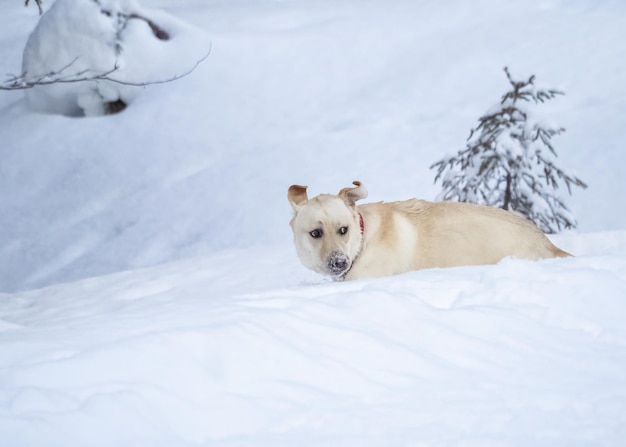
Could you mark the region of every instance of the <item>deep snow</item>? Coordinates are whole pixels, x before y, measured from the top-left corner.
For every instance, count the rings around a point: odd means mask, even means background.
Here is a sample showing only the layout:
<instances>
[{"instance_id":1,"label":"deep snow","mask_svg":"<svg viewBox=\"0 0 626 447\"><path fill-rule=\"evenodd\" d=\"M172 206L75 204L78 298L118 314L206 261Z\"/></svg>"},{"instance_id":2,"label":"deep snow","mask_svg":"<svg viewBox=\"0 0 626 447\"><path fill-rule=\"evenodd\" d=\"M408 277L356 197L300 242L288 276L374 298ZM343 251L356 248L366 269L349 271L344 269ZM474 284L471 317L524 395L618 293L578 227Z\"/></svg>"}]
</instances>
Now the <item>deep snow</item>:
<instances>
[{"instance_id":1,"label":"deep snow","mask_svg":"<svg viewBox=\"0 0 626 447\"><path fill-rule=\"evenodd\" d=\"M1 297L2 331L0 338L0 438L6 446L184 446L188 445L229 446L458 446L621 446L626 432L626 328L624 318L626 287L626 232L610 234L612 254L594 255L598 240L579 236L573 238L583 257L535 262L508 259L496 266L426 270L384 279L324 284L295 265L290 246L236 251ZM559 243L570 250L570 238L561 238Z\"/></svg>"},{"instance_id":2,"label":"deep snow","mask_svg":"<svg viewBox=\"0 0 626 447\"><path fill-rule=\"evenodd\" d=\"M492 446L622 446L626 433L626 232L621 204L625 195L623 133L626 111L625 63L626 5L616 1L390 1L154 1L142 1L144 8L161 9L210 35L211 55L189 76L172 83L147 87L123 114L82 119L33 113L25 104L23 92L0 92L0 446L6 446ZM374 280L334 284L302 268L292 249L286 189L291 183L310 184L311 194L335 192L358 178L369 188L371 200L432 199L439 193L428 165L463 146L470 130L508 87L502 68L506 64L517 78L535 74L540 85L557 87L567 94L549 105L547 118L568 129L553 140L561 163L590 185L568 199L580 230L552 237L560 247L578 255L574 258L533 262L508 259L495 266L423 271ZM37 20L36 9L18 0L0 0L0 73L19 73L25 43Z\"/></svg>"}]
</instances>

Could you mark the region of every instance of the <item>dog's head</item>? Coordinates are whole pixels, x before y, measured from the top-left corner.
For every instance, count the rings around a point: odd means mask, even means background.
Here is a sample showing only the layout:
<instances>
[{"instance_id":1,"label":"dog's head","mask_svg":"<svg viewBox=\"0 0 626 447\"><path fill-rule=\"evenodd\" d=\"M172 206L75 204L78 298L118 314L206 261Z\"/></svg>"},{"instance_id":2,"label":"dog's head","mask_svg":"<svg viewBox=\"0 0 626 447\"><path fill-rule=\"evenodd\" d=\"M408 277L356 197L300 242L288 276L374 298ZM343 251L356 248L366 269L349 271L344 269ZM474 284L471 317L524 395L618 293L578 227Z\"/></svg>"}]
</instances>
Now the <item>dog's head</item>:
<instances>
[{"instance_id":1,"label":"dog's head","mask_svg":"<svg viewBox=\"0 0 626 447\"><path fill-rule=\"evenodd\" d=\"M361 248L362 240L360 217L356 207L356 201L367 197L367 191L360 182L354 181L355 188L344 188L336 195L325 194L319 195L309 200L306 192L307 186L292 185L288 190L288 199L294 211L294 215L290 223L294 236L297 254L302 262L306 267L319 273L329 275L336 279L341 279L350 269Z\"/></svg>"}]
</instances>

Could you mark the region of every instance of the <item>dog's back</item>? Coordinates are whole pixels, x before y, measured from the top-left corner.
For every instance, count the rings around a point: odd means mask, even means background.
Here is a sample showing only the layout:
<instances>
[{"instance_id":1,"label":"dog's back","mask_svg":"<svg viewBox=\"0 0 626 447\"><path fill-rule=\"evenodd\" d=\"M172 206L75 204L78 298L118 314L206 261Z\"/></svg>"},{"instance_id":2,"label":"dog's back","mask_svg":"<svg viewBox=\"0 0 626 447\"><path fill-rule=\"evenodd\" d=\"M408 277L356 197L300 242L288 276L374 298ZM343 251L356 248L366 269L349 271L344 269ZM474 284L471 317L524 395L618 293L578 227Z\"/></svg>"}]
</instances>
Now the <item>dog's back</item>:
<instances>
[{"instance_id":1,"label":"dog's back","mask_svg":"<svg viewBox=\"0 0 626 447\"><path fill-rule=\"evenodd\" d=\"M535 260L544 258L572 256L553 245L545 235L531 222L519 215L498 208L455 202L429 202L412 198L406 201L385 203L375 203L357 206L365 222L364 243L360 259L355 264L347 278L357 278L367 276L383 276L418 269L470 265L493 264L508 256Z\"/></svg>"}]
</instances>

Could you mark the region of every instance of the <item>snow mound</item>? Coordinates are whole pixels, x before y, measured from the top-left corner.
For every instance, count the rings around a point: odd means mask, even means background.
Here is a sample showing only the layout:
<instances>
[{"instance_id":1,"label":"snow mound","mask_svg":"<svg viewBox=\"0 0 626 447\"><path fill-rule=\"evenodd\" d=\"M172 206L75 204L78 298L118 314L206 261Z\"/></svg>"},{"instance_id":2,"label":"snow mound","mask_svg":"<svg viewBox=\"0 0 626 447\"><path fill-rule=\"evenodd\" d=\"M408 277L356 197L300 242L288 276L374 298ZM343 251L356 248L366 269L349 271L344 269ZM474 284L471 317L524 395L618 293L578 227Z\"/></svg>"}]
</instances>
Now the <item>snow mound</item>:
<instances>
[{"instance_id":1,"label":"snow mound","mask_svg":"<svg viewBox=\"0 0 626 447\"><path fill-rule=\"evenodd\" d=\"M24 81L42 84L26 91L27 102L33 109L41 112L74 116L96 116L120 111L133 101L147 84L173 79L191 70L209 51L210 43L205 33L186 24L163 12L143 9L134 0L57 0L43 16L27 41L23 55Z\"/></svg>"}]
</instances>

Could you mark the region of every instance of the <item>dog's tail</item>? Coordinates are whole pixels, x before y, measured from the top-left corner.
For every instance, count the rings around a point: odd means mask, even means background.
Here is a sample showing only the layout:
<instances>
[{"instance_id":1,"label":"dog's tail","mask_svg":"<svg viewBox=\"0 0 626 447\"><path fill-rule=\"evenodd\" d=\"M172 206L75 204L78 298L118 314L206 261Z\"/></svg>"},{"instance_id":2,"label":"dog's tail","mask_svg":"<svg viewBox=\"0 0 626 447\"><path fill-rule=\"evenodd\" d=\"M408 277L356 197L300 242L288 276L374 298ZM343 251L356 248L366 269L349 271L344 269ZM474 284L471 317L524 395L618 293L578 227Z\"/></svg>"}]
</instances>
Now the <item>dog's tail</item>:
<instances>
[{"instance_id":1,"label":"dog's tail","mask_svg":"<svg viewBox=\"0 0 626 447\"><path fill-rule=\"evenodd\" d=\"M554 245L553 253L554 257L573 257L573 255L555 246Z\"/></svg>"}]
</instances>

